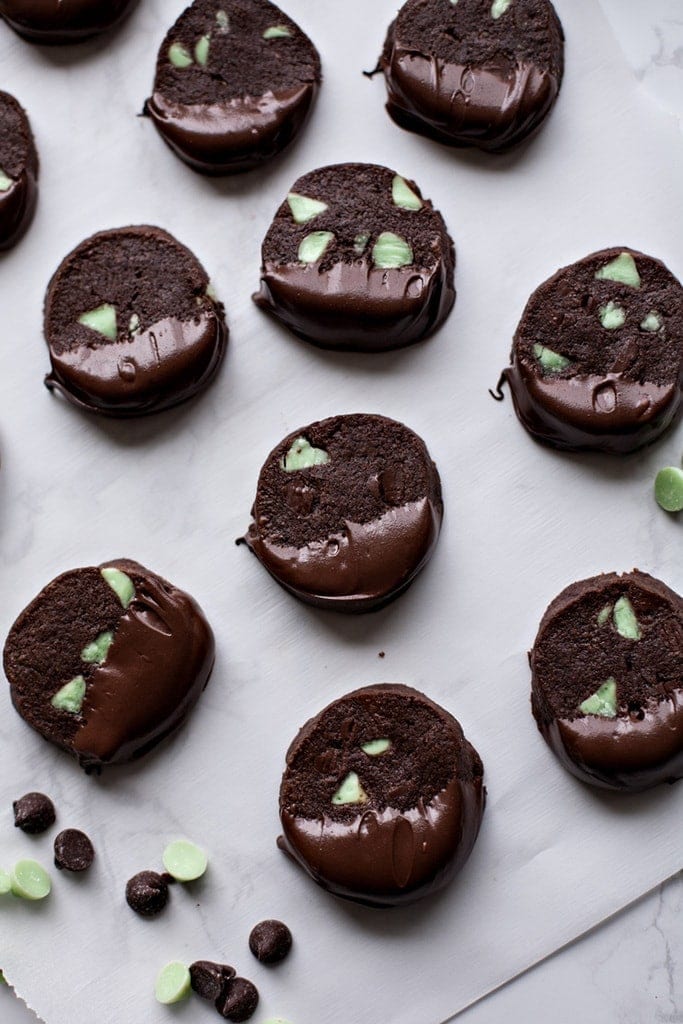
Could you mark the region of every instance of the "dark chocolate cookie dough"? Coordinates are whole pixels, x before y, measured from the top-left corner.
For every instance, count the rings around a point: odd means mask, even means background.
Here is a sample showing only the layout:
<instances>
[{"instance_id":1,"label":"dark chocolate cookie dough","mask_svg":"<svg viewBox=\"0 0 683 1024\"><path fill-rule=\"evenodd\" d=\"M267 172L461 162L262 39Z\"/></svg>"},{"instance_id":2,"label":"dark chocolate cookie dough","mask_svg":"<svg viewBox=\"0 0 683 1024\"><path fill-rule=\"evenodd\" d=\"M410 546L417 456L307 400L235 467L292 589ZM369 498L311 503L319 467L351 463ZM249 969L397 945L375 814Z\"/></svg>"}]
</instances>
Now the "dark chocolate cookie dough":
<instances>
[{"instance_id":1,"label":"dark chocolate cookie dough","mask_svg":"<svg viewBox=\"0 0 683 1024\"><path fill-rule=\"evenodd\" d=\"M0 91L0 250L8 249L15 244L29 227L35 210L37 194L38 158L33 136L27 115L15 98L8 93Z\"/></svg>"},{"instance_id":2,"label":"dark chocolate cookie dough","mask_svg":"<svg viewBox=\"0 0 683 1024\"><path fill-rule=\"evenodd\" d=\"M485 803L482 762L455 718L420 692L402 685L374 685L357 690L332 703L303 727L288 750L280 792L280 816L284 832L277 844L300 864L317 883L337 895L371 905L386 906L412 902L444 886L467 859L477 838Z\"/></svg>"},{"instance_id":3,"label":"dark chocolate cookie dough","mask_svg":"<svg viewBox=\"0 0 683 1024\"><path fill-rule=\"evenodd\" d=\"M407 0L389 29L380 63L387 84L387 111L398 125L453 146L473 146L492 152L507 151L539 128L552 108L561 86L564 64L564 39L561 25L550 0Z\"/></svg>"},{"instance_id":4,"label":"dark chocolate cookie dough","mask_svg":"<svg viewBox=\"0 0 683 1024\"><path fill-rule=\"evenodd\" d=\"M278 210L263 243L261 289L253 299L299 336L324 348L378 351L406 346L429 335L444 321L455 301L453 279L455 260L454 248L441 215L423 198L417 185L387 168L370 164L341 164L318 169L299 178Z\"/></svg>"},{"instance_id":5,"label":"dark chocolate cookie dough","mask_svg":"<svg viewBox=\"0 0 683 1024\"><path fill-rule=\"evenodd\" d=\"M46 378L47 387L57 389L71 402L90 411L121 417L154 413L187 400L208 385L219 367L228 337L222 304L217 301L204 268L189 250L161 228L141 225L101 232L84 241L65 258L50 282L45 300L44 329L53 370Z\"/></svg>"},{"instance_id":6,"label":"dark chocolate cookie dough","mask_svg":"<svg viewBox=\"0 0 683 1024\"><path fill-rule=\"evenodd\" d=\"M625 454L653 441L673 422L681 407L683 395L683 286L659 260L630 249L614 248L597 252L558 272L535 291L528 302L514 337L510 368L505 371L519 420L534 437L555 447L574 450L589 449Z\"/></svg>"},{"instance_id":7,"label":"dark chocolate cookie dough","mask_svg":"<svg viewBox=\"0 0 683 1024\"><path fill-rule=\"evenodd\" d=\"M605 574L570 585L551 604L542 619L530 658L532 674L532 709L540 732L563 766L579 778L600 787L623 790L638 790L683 777L683 599L661 582L636 570L625 575Z\"/></svg>"},{"instance_id":8,"label":"dark chocolate cookie dough","mask_svg":"<svg viewBox=\"0 0 683 1024\"><path fill-rule=\"evenodd\" d=\"M0 0L0 13L14 30L29 41L44 44L57 44L78 42L106 31L111 28L127 14L138 0Z\"/></svg>"},{"instance_id":9,"label":"dark chocolate cookie dough","mask_svg":"<svg viewBox=\"0 0 683 1024\"><path fill-rule=\"evenodd\" d=\"M4 648L4 668L10 683L12 702L21 716L45 738L72 753L86 770L127 762L146 753L184 720L206 686L214 661L214 635L199 606L190 596L135 562L118 559L100 566L70 570L52 581L21 614L11 629Z\"/></svg>"},{"instance_id":10,"label":"dark chocolate cookie dough","mask_svg":"<svg viewBox=\"0 0 683 1024\"><path fill-rule=\"evenodd\" d=\"M228 174L250 170L275 156L291 142L305 121L321 82L320 58L310 39L284 12L267 0L197 0L182 13L167 35L159 50L153 94L144 107L162 137L180 158L196 170L208 174Z\"/></svg>"},{"instance_id":11,"label":"dark chocolate cookie dough","mask_svg":"<svg viewBox=\"0 0 683 1024\"><path fill-rule=\"evenodd\" d=\"M273 577L291 593L310 604L343 612L362 612L381 607L405 589L429 559L439 535L443 511L440 479L423 441L403 424L377 415L357 414L328 418L291 433L270 453L261 471L246 543Z\"/></svg>"}]
</instances>

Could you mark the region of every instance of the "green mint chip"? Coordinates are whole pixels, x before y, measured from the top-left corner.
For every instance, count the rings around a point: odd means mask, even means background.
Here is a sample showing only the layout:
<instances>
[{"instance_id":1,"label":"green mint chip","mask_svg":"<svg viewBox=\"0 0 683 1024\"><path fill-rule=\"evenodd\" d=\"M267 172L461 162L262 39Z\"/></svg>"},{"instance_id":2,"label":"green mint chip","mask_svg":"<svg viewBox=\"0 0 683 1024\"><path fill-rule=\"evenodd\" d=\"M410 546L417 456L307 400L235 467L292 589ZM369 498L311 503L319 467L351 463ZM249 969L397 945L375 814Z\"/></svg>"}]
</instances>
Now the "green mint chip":
<instances>
[{"instance_id":1,"label":"green mint chip","mask_svg":"<svg viewBox=\"0 0 683 1024\"><path fill-rule=\"evenodd\" d=\"M11 890L13 894L24 899L35 901L43 899L48 896L51 890L51 880L46 870L35 860L25 859L16 863L11 873Z\"/></svg>"},{"instance_id":2,"label":"green mint chip","mask_svg":"<svg viewBox=\"0 0 683 1024\"><path fill-rule=\"evenodd\" d=\"M204 68L207 64L209 55L210 43L210 35L204 35L196 42L194 49L194 55L197 63Z\"/></svg>"},{"instance_id":3,"label":"green mint chip","mask_svg":"<svg viewBox=\"0 0 683 1024\"><path fill-rule=\"evenodd\" d=\"M216 14L216 22L218 26L221 30L225 31L229 29L229 17L226 11L222 10L218 10Z\"/></svg>"},{"instance_id":4,"label":"green mint chip","mask_svg":"<svg viewBox=\"0 0 683 1024\"><path fill-rule=\"evenodd\" d=\"M323 255L334 238L334 233L327 231L319 231L311 233L304 237L299 246L298 253L298 260L307 264L312 264L318 261Z\"/></svg>"},{"instance_id":5,"label":"green mint chip","mask_svg":"<svg viewBox=\"0 0 683 1024\"><path fill-rule=\"evenodd\" d=\"M361 746L362 751L369 756L378 756L384 753L390 749L392 745L390 740L385 738L371 740Z\"/></svg>"},{"instance_id":6,"label":"green mint chip","mask_svg":"<svg viewBox=\"0 0 683 1024\"><path fill-rule=\"evenodd\" d=\"M178 961L172 961L164 966L158 974L155 986L155 996L158 1002L165 1005L171 1005L181 1001L189 995L191 988L191 980L189 968L184 964Z\"/></svg>"},{"instance_id":7,"label":"green mint chip","mask_svg":"<svg viewBox=\"0 0 683 1024\"><path fill-rule=\"evenodd\" d=\"M354 772L350 772L344 779L339 787L332 797L332 803L336 806L354 804L363 804L368 801L368 797L361 784L358 775Z\"/></svg>"},{"instance_id":8,"label":"green mint chip","mask_svg":"<svg viewBox=\"0 0 683 1024\"><path fill-rule=\"evenodd\" d=\"M683 470L677 467L665 467L656 474L654 489L656 501L663 510L670 512L679 512L683 510Z\"/></svg>"},{"instance_id":9,"label":"green mint chip","mask_svg":"<svg viewBox=\"0 0 683 1024\"><path fill-rule=\"evenodd\" d=\"M293 472L318 465L323 465L330 462L330 455L322 449L313 447L305 437L299 437L293 443L286 455L281 460L281 468L286 472Z\"/></svg>"},{"instance_id":10,"label":"green mint chip","mask_svg":"<svg viewBox=\"0 0 683 1024\"><path fill-rule=\"evenodd\" d=\"M550 373L560 372L570 365L570 360L562 355L547 347L538 344L534 344L533 349L534 354L544 370Z\"/></svg>"},{"instance_id":11,"label":"green mint chip","mask_svg":"<svg viewBox=\"0 0 683 1024\"><path fill-rule=\"evenodd\" d=\"M78 675L62 687L51 699L51 703L54 708L66 711L72 714L76 714L80 713L86 690L86 684L83 675Z\"/></svg>"},{"instance_id":12,"label":"green mint chip","mask_svg":"<svg viewBox=\"0 0 683 1024\"><path fill-rule=\"evenodd\" d=\"M369 233L363 232L356 235L354 239L354 250L358 255L362 255L366 247L370 237Z\"/></svg>"},{"instance_id":13,"label":"green mint chip","mask_svg":"<svg viewBox=\"0 0 683 1024\"><path fill-rule=\"evenodd\" d=\"M502 16L508 9L511 6L512 0L493 0L491 8L491 15L494 20L496 20Z\"/></svg>"},{"instance_id":14,"label":"green mint chip","mask_svg":"<svg viewBox=\"0 0 683 1024\"><path fill-rule=\"evenodd\" d=\"M610 300L605 306L600 307L599 312L600 321L603 327L609 330L620 329L626 321L626 314L623 308Z\"/></svg>"},{"instance_id":15,"label":"green mint chip","mask_svg":"<svg viewBox=\"0 0 683 1024\"><path fill-rule=\"evenodd\" d=\"M120 570L114 567L106 567L101 570L101 574L104 579L117 595L124 609L127 609L134 598L135 594L134 586L130 577Z\"/></svg>"},{"instance_id":16,"label":"green mint chip","mask_svg":"<svg viewBox=\"0 0 683 1024\"><path fill-rule=\"evenodd\" d=\"M112 631L107 631L100 634L89 644L81 651L81 660L87 663L99 664L103 664L107 658L108 652L115 636Z\"/></svg>"},{"instance_id":17,"label":"green mint chip","mask_svg":"<svg viewBox=\"0 0 683 1024\"><path fill-rule=\"evenodd\" d=\"M327 209L328 205L322 201L316 200L306 196L292 192L288 194L287 199L294 221L298 224L303 224L308 222L316 217Z\"/></svg>"},{"instance_id":18,"label":"green mint chip","mask_svg":"<svg viewBox=\"0 0 683 1024\"><path fill-rule=\"evenodd\" d=\"M6 192L11 188L14 183L13 179L11 178L0 168L0 193Z\"/></svg>"},{"instance_id":19,"label":"green mint chip","mask_svg":"<svg viewBox=\"0 0 683 1024\"><path fill-rule=\"evenodd\" d=\"M394 205L410 211L417 211L422 208L423 202L401 176L397 175L393 178L392 187L392 198Z\"/></svg>"},{"instance_id":20,"label":"green mint chip","mask_svg":"<svg viewBox=\"0 0 683 1024\"><path fill-rule=\"evenodd\" d=\"M382 232L378 237L372 251L372 259L375 266L381 269L397 269L412 264L414 259L412 249L406 240L392 232Z\"/></svg>"},{"instance_id":21,"label":"green mint chip","mask_svg":"<svg viewBox=\"0 0 683 1024\"><path fill-rule=\"evenodd\" d=\"M640 640L642 635L639 624L632 605L630 601L626 596L621 596L615 604L613 614L613 622L618 633L625 638L635 640Z\"/></svg>"},{"instance_id":22,"label":"green mint chip","mask_svg":"<svg viewBox=\"0 0 683 1024\"><path fill-rule=\"evenodd\" d=\"M278 25L267 28L262 35L264 39L268 40L272 39L290 37L292 33L288 27L283 25Z\"/></svg>"},{"instance_id":23,"label":"green mint chip","mask_svg":"<svg viewBox=\"0 0 683 1024\"><path fill-rule=\"evenodd\" d=\"M607 622L612 614L613 606L609 604L603 607L599 613L597 617L597 621L599 626L604 626Z\"/></svg>"},{"instance_id":24,"label":"green mint chip","mask_svg":"<svg viewBox=\"0 0 683 1024\"><path fill-rule=\"evenodd\" d=\"M659 331L662 326L662 319L656 311L650 311L640 324L640 328L644 331L653 333Z\"/></svg>"},{"instance_id":25,"label":"green mint chip","mask_svg":"<svg viewBox=\"0 0 683 1024\"><path fill-rule=\"evenodd\" d=\"M79 323L113 341L117 339L117 319L116 308L109 303L105 303L100 306L85 312L78 317Z\"/></svg>"},{"instance_id":26,"label":"green mint chip","mask_svg":"<svg viewBox=\"0 0 683 1024\"><path fill-rule=\"evenodd\" d=\"M602 717L614 718L617 714L617 702L616 695L617 687L616 680L611 676L606 682L602 684L596 692L579 705L579 710L586 715L594 715Z\"/></svg>"},{"instance_id":27,"label":"green mint chip","mask_svg":"<svg viewBox=\"0 0 683 1024\"><path fill-rule=\"evenodd\" d=\"M187 49L182 43L174 42L169 48L168 53L168 57L173 66L180 69L184 69L190 66L194 63L191 55Z\"/></svg>"},{"instance_id":28,"label":"green mint chip","mask_svg":"<svg viewBox=\"0 0 683 1024\"><path fill-rule=\"evenodd\" d=\"M608 280L618 282L634 288L640 288L641 284L641 279L634 258L630 253L622 252L620 255L599 269L595 274L595 278L599 280Z\"/></svg>"},{"instance_id":29,"label":"green mint chip","mask_svg":"<svg viewBox=\"0 0 683 1024\"><path fill-rule=\"evenodd\" d=\"M206 852L193 843L186 840L178 840L169 844L164 851L162 861L167 872L180 882L189 882L200 878L206 871L208 863Z\"/></svg>"},{"instance_id":30,"label":"green mint chip","mask_svg":"<svg viewBox=\"0 0 683 1024\"><path fill-rule=\"evenodd\" d=\"M11 890L11 874L3 869L0 869L0 895L4 895L8 894Z\"/></svg>"}]
</instances>

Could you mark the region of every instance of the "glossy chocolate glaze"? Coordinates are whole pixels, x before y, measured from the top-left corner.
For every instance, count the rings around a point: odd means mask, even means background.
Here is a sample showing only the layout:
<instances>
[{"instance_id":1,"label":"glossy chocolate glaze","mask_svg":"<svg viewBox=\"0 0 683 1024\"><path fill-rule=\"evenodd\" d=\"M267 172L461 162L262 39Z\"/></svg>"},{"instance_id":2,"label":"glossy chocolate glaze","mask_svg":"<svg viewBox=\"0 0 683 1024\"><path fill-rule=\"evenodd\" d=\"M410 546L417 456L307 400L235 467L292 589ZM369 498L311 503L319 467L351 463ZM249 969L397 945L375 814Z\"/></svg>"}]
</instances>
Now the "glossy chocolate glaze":
<instances>
[{"instance_id":1,"label":"glossy chocolate glaze","mask_svg":"<svg viewBox=\"0 0 683 1024\"><path fill-rule=\"evenodd\" d=\"M57 44L79 42L106 31L127 15L138 0L0 0L0 13L14 30L28 41L44 44Z\"/></svg>"}]
</instances>

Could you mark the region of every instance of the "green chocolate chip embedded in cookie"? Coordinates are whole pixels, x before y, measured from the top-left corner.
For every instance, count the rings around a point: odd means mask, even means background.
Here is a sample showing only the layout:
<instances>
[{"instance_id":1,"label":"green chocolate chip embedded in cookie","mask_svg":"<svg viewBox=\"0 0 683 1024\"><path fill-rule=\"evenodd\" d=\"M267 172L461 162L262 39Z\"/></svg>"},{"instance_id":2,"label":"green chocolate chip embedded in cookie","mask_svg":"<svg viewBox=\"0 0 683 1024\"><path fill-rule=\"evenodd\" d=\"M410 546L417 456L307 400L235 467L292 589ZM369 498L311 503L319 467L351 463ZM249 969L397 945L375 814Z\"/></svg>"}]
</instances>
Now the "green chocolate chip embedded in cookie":
<instances>
[{"instance_id":1,"label":"green chocolate chip embedded in cookie","mask_svg":"<svg viewBox=\"0 0 683 1024\"><path fill-rule=\"evenodd\" d=\"M66 684L52 697L51 702L52 706L57 709L66 711L72 714L79 714L80 712L85 694L86 686L85 680L82 675L78 675Z\"/></svg>"},{"instance_id":2,"label":"green chocolate chip embedded in cookie","mask_svg":"<svg viewBox=\"0 0 683 1024\"><path fill-rule=\"evenodd\" d=\"M0 193L8 191L14 183L13 179L11 178L0 168Z\"/></svg>"},{"instance_id":3,"label":"green chocolate chip embedded in cookie","mask_svg":"<svg viewBox=\"0 0 683 1024\"><path fill-rule=\"evenodd\" d=\"M104 579L117 595L124 609L128 608L135 595L135 591L133 583L129 576L120 570L114 567L106 567L101 570L101 574Z\"/></svg>"},{"instance_id":4,"label":"green chocolate chip embedded in cookie","mask_svg":"<svg viewBox=\"0 0 683 1024\"><path fill-rule=\"evenodd\" d=\"M263 38L267 40L279 38L291 37L291 31L287 26L281 25L277 25L267 28L263 33Z\"/></svg>"},{"instance_id":5,"label":"green chocolate chip embedded in cookie","mask_svg":"<svg viewBox=\"0 0 683 1024\"><path fill-rule=\"evenodd\" d=\"M375 266L381 269L397 269L412 264L414 258L412 249L408 242L400 236L392 232L382 232L378 237L372 251L372 260Z\"/></svg>"},{"instance_id":6,"label":"green chocolate chip embedded in cookie","mask_svg":"<svg viewBox=\"0 0 683 1024\"><path fill-rule=\"evenodd\" d=\"M595 274L596 280L608 280L621 283L634 288L640 288L641 284L641 279L633 256L627 252L622 252L619 256L614 259L598 270Z\"/></svg>"},{"instance_id":7,"label":"green chocolate chip embedded in cookie","mask_svg":"<svg viewBox=\"0 0 683 1024\"><path fill-rule=\"evenodd\" d=\"M586 715L594 715L602 717L615 718L617 713L616 680L611 676L606 682L602 684L596 692L579 705L579 710Z\"/></svg>"},{"instance_id":8,"label":"green chocolate chip embedded in cookie","mask_svg":"<svg viewBox=\"0 0 683 1024\"><path fill-rule=\"evenodd\" d=\"M51 890L51 882L49 874L36 860L25 859L16 863L11 873L11 890L13 894L24 899L35 901L43 899L48 896Z\"/></svg>"},{"instance_id":9,"label":"green chocolate chip embedded in cookie","mask_svg":"<svg viewBox=\"0 0 683 1024\"><path fill-rule=\"evenodd\" d=\"M162 859L166 871L179 882L189 882L200 878L206 871L208 863L206 852L193 843L186 840L178 840L169 844L164 851Z\"/></svg>"},{"instance_id":10,"label":"green chocolate chip embedded in cookie","mask_svg":"<svg viewBox=\"0 0 683 1024\"><path fill-rule=\"evenodd\" d=\"M281 460L281 468L286 472L293 472L319 465L330 463L330 456L326 451L313 447L305 437L299 437L292 445L286 455Z\"/></svg>"},{"instance_id":11,"label":"green chocolate chip embedded in cookie","mask_svg":"<svg viewBox=\"0 0 683 1024\"><path fill-rule=\"evenodd\" d=\"M106 303L82 314L78 318L79 323L113 341L117 340L117 316L115 307L108 303Z\"/></svg>"},{"instance_id":12,"label":"green chocolate chip embedded in cookie","mask_svg":"<svg viewBox=\"0 0 683 1024\"><path fill-rule=\"evenodd\" d=\"M533 347L534 355L545 371L552 373L555 372L560 372L570 365L570 360L549 348L537 343Z\"/></svg>"},{"instance_id":13,"label":"green chocolate chip embedded in cookie","mask_svg":"<svg viewBox=\"0 0 683 1024\"><path fill-rule=\"evenodd\" d=\"M184 69L191 66L194 62L191 55L184 45L178 42L174 42L169 48L168 53L168 58L173 66L180 69Z\"/></svg>"},{"instance_id":14,"label":"green chocolate chip embedded in cookie","mask_svg":"<svg viewBox=\"0 0 683 1024\"><path fill-rule=\"evenodd\" d=\"M603 606L597 617L597 621L599 626L604 626L608 621L612 613L613 608L614 607L610 604Z\"/></svg>"},{"instance_id":15,"label":"green chocolate chip embedded in cookie","mask_svg":"<svg viewBox=\"0 0 683 1024\"><path fill-rule=\"evenodd\" d=\"M378 756L384 753L390 749L392 745L390 740L382 738L373 740L361 745L361 750L369 756Z\"/></svg>"},{"instance_id":16,"label":"green chocolate chip embedded in cookie","mask_svg":"<svg viewBox=\"0 0 683 1024\"><path fill-rule=\"evenodd\" d=\"M303 224L308 222L316 217L328 208L327 204L304 195L290 192L287 197L287 201L291 211L294 221L298 224Z\"/></svg>"},{"instance_id":17,"label":"green chocolate chip embedded in cookie","mask_svg":"<svg viewBox=\"0 0 683 1024\"><path fill-rule=\"evenodd\" d=\"M210 46L210 35L204 35L196 42L194 49L194 55L196 63L203 67L207 66Z\"/></svg>"},{"instance_id":18,"label":"green chocolate chip embedded in cookie","mask_svg":"<svg viewBox=\"0 0 683 1024\"><path fill-rule=\"evenodd\" d=\"M421 209L423 205L422 201L408 185L406 181L400 176L396 175L393 179L392 186L392 198L394 205L410 211L417 211Z\"/></svg>"},{"instance_id":19,"label":"green chocolate chip embedded in cookie","mask_svg":"<svg viewBox=\"0 0 683 1024\"><path fill-rule=\"evenodd\" d=\"M507 11L513 0L493 0L491 8L491 16L495 21L499 18Z\"/></svg>"},{"instance_id":20,"label":"green chocolate chip embedded in cookie","mask_svg":"<svg viewBox=\"0 0 683 1024\"><path fill-rule=\"evenodd\" d=\"M605 329L612 330L621 328L626 321L626 314L623 308L610 300L605 306L600 307L599 312L600 322Z\"/></svg>"},{"instance_id":21,"label":"green chocolate chip embedded in cookie","mask_svg":"<svg viewBox=\"0 0 683 1024\"><path fill-rule=\"evenodd\" d=\"M4 895L8 894L11 890L11 875L6 871L0 868L0 895Z\"/></svg>"},{"instance_id":22,"label":"green chocolate chip embedded in cookie","mask_svg":"<svg viewBox=\"0 0 683 1024\"><path fill-rule=\"evenodd\" d=\"M657 473L654 487L656 500L662 509L669 512L679 512L683 510L683 470L677 467L665 467Z\"/></svg>"},{"instance_id":23,"label":"green chocolate chip embedded in cookie","mask_svg":"<svg viewBox=\"0 0 683 1024\"><path fill-rule=\"evenodd\" d=\"M85 663L102 664L105 662L108 652L114 638L114 633L110 631L106 631L99 634L95 639L82 650L81 654L81 658Z\"/></svg>"},{"instance_id":24,"label":"green chocolate chip embedded in cookie","mask_svg":"<svg viewBox=\"0 0 683 1024\"><path fill-rule=\"evenodd\" d=\"M653 333L659 331L662 326L662 319L656 311L651 311L643 320L640 325L640 328L644 331Z\"/></svg>"},{"instance_id":25,"label":"green chocolate chip embedded in cookie","mask_svg":"<svg viewBox=\"0 0 683 1024\"><path fill-rule=\"evenodd\" d=\"M617 631L622 637L634 640L640 640L642 635L639 624L632 605L630 601L626 596L622 596L616 602L614 607L613 618L614 624Z\"/></svg>"},{"instance_id":26,"label":"green chocolate chip embedded in cookie","mask_svg":"<svg viewBox=\"0 0 683 1024\"><path fill-rule=\"evenodd\" d=\"M312 264L318 261L322 257L334 238L334 233L327 231L317 231L305 236L301 242L298 249L298 261L308 264Z\"/></svg>"},{"instance_id":27,"label":"green chocolate chip embedded in cookie","mask_svg":"<svg viewBox=\"0 0 683 1024\"><path fill-rule=\"evenodd\" d=\"M358 255L362 255L368 243L370 237L369 233L363 232L356 235L354 239L354 250Z\"/></svg>"},{"instance_id":28,"label":"green chocolate chip embedded in cookie","mask_svg":"<svg viewBox=\"0 0 683 1024\"><path fill-rule=\"evenodd\" d=\"M338 806L345 805L362 804L366 803L369 799L360 782L358 775L354 772L349 772L337 790L332 797L331 803Z\"/></svg>"},{"instance_id":29,"label":"green chocolate chip embedded in cookie","mask_svg":"<svg viewBox=\"0 0 683 1024\"><path fill-rule=\"evenodd\" d=\"M221 30L225 31L229 29L229 17L226 11L222 10L218 10L216 14L216 22L218 26Z\"/></svg>"},{"instance_id":30,"label":"green chocolate chip embedded in cookie","mask_svg":"<svg viewBox=\"0 0 683 1024\"><path fill-rule=\"evenodd\" d=\"M184 964L178 961L172 961L164 966L158 974L155 986L155 996L158 1002L165 1005L171 1005L181 1001L189 995L191 988L191 978L189 968Z\"/></svg>"}]
</instances>

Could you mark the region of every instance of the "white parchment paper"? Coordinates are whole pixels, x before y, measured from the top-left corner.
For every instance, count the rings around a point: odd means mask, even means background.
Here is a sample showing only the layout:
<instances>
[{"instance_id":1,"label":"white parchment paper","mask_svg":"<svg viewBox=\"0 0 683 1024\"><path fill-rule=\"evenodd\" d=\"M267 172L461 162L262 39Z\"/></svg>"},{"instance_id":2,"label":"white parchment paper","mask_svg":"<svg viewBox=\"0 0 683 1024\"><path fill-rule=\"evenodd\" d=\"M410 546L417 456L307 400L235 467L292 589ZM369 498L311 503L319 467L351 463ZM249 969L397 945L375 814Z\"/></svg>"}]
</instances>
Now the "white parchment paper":
<instances>
[{"instance_id":1,"label":"white parchment paper","mask_svg":"<svg viewBox=\"0 0 683 1024\"><path fill-rule=\"evenodd\" d=\"M136 558L195 594L214 625L220 650L212 681L186 728L141 763L91 779L24 725L12 709L6 687L0 694L0 865L28 855L50 864L51 836L30 838L12 829L11 801L27 789L46 790L57 803L60 827L82 827L97 844L97 864L85 878L55 876L52 897L38 906L7 898L0 907L0 964L22 998L50 1024L215 1020L214 1008L197 1000L169 1010L153 1001L154 975L170 959L222 958L258 984L263 998L257 1019L278 1015L301 1024L341 1024L362 1020L438 1024L620 908L681 867L682 787L664 787L635 797L594 793L565 774L544 746L529 712L526 654L545 606L569 582L601 571L641 567L682 590L681 524L655 507L650 490L656 468L681 460L681 429L652 449L624 459L560 455L535 445L516 422L509 399L500 406L489 397L527 297L554 269L603 246L624 244L652 252L683 276L683 141L674 121L638 91L599 9L589 0L556 0L567 35L567 73L558 106L538 139L510 156L495 158L449 150L397 129L383 111L384 84L360 75L376 61L396 0L289 0L288 9L314 39L323 57L326 83L306 134L284 157L262 172L223 181L202 180L175 160L138 112L150 87L157 45L184 0L146 0L117 36L75 49L41 51L0 32L4 84L30 111L43 163L37 220L23 244L0 260L0 451L0 635L46 582L62 570L119 556ZM467 867L448 891L408 910L374 911L334 901L277 852L277 792L286 746L304 720L347 689L377 681L402 681L423 689L457 715L485 762L489 801L480 840ZM447 517L435 558L407 593L383 612L352 619L308 609L279 589L235 538L246 529L258 471L270 448L287 432L327 414L373 410L405 421L425 438L442 473ZM317 165L346 160L376 160L416 179L446 217L458 253L456 310L436 338L403 352L373 357L324 354L294 339L255 309L248 296L257 287L260 240L292 180ZM95 229L140 222L159 223L197 251L226 304L232 335L225 366L207 394L181 409L139 422L113 423L84 416L41 388L48 360L41 336L41 304L48 278L65 253ZM164 843L183 834L208 848L211 868L201 883L173 890L170 906L157 921L140 920L124 905L124 882L137 870L158 867ZM245 944L251 926L266 915L286 919L295 934L296 948L286 963L270 971L254 962Z\"/></svg>"}]
</instances>

